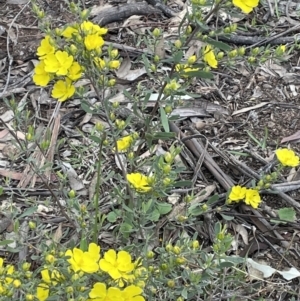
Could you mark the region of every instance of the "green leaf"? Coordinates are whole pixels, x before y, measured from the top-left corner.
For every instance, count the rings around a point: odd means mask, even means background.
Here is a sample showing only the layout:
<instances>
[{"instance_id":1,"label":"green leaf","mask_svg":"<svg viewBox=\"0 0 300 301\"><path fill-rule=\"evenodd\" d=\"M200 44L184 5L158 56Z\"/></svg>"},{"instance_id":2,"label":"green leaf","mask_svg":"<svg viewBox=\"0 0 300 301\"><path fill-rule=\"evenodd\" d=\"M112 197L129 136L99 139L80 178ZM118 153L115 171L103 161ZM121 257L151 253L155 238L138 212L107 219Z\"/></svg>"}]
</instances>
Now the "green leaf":
<instances>
[{"instance_id":1,"label":"green leaf","mask_svg":"<svg viewBox=\"0 0 300 301\"><path fill-rule=\"evenodd\" d=\"M120 227L120 231L123 235L128 237L129 235L132 231L131 231L133 227L131 227L133 226L127 223L122 223Z\"/></svg>"},{"instance_id":2,"label":"green leaf","mask_svg":"<svg viewBox=\"0 0 300 301\"><path fill-rule=\"evenodd\" d=\"M154 133L153 136L154 139L160 139L164 140L168 139L173 138L175 137L175 133L171 132L156 132L158 133Z\"/></svg>"},{"instance_id":3,"label":"green leaf","mask_svg":"<svg viewBox=\"0 0 300 301\"><path fill-rule=\"evenodd\" d=\"M192 186L192 182L190 181L178 181L174 183L173 186L176 187L190 187Z\"/></svg>"},{"instance_id":4,"label":"green leaf","mask_svg":"<svg viewBox=\"0 0 300 301\"><path fill-rule=\"evenodd\" d=\"M219 266L221 268L228 268L233 266L235 265L231 262L221 262Z\"/></svg>"},{"instance_id":5,"label":"green leaf","mask_svg":"<svg viewBox=\"0 0 300 301\"><path fill-rule=\"evenodd\" d=\"M197 70L199 71L193 71L185 72L184 74L190 77L202 78L205 79L213 79L213 74L210 72L203 71Z\"/></svg>"},{"instance_id":6,"label":"green leaf","mask_svg":"<svg viewBox=\"0 0 300 301\"><path fill-rule=\"evenodd\" d=\"M94 135L92 135L91 134L90 139L99 144L101 144L102 143L102 139Z\"/></svg>"},{"instance_id":7,"label":"green leaf","mask_svg":"<svg viewBox=\"0 0 300 301\"><path fill-rule=\"evenodd\" d=\"M231 47L227 44L223 42L214 40L209 38L208 37L207 42L215 47L220 49L221 50L226 51L230 51L231 49Z\"/></svg>"},{"instance_id":8,"label":"green leaf","mask_svg":"<svg viewBox=\"0 0 300 301\"><path fill-rule=\"evenodd\" d=\"M91 108L90 103L89 105L86 101L82 101L81 103L81 107L86 113L90 113L92 114L96 112L92 109Z\"/></svg>"},{"instance_id":9,"label":"green leaf","mask_svg":"<svg viewBox=\"0 0 300 301\"><path fill-rule=\"evenodd\" d=\"M109 222L114 223L116 222L118 217L115 212L109 212L106 217L106 218Z\"/></svg>"},{"instance_id":10,"label":"green leaf","mask_svg":"<svg viewBox=\"0 0 300 301\"><path fill-rule=\"evenodd\" d=\"M24 217L32 215L35 211L36 213L36 211L38 207L36 206L34 207L29 208L26 210L18 217L19 219Z\"/></svg>"},{"instance_id":11,"label":"green leaf","mask_svg":"<svg viewBox=\"0 0 300 301\"><path fill-rule=\"evenodd\" d=\"M227 221L230 221L234 219L234 216L230 216L222 214L221 213L222 218Z\"/></svg>"},{"instance_id":12,"label":"green leaf","mask_svg":"<svg viewBox=\"0 0 300 301\"><path fill-rule=\"evenodd\" d=\"M87 251L88 249L87 239L82 237L80 243L80 249L83 251Z\"/></svg>"},{"instance_id":13,"label":"green leaf","mask_svg":"<svg viewBox=\"0 0 300 301\"><path fill-rule=\"evenodd\" d=\"M153 203L154 202L150 199L149 201L142 204L143 212L146 213L147 213L149 209L150 209Z\"/></svg>"},{"instance_id":14,"label":"green leaf","mask_svg":"<svg viewBox=\"0 0 300 301\"><path fill-rule=\"evenodd\" d=\"M220 195L216 194L212 196L208 199L208 200L206 204L209 205L213 203L214 203L219 200L219 196Z\"/></svg>"},{"instance_id":15,"label":"green leaf","mask_svg":"<svg viewBox=\"0 0 300 301\"><path fill-rule=\"evenodd\" d=\"M166 133L169 133L170 132L168 118L165 111L163 107L160 107L160 116L162 124L163 127Z\"/></svg>"},{"instance_id":16,"label":"green leaf","mask_svg":"<svg viewBox=\"0 0 300 301\"><path fill-rule=\"evenodd\" d=\"M193 216L198 216L203 214L204 212L202 208L197 204L196 206L191 207L188 209L188 213L192 215Z\"/></svg>"},{"instance_id":17,"label":"green leaf","mask_svg":"<svg viewBox=\"0 0 300 301\"><path fill-rule=\"evenodd\" d=\"M294 209L292 208L283 208L278 210L278 215L280 219L286 221L290 222L294 222L296 218L296 213Z\"/></svg>"},{"instance_id":18,"label":"green leaf","mask_svg":"<svg viewBox=\"0 0 300 301\"><path fill-rule=\"evenodd\" d=\"M172 210L172 205L167 203L160 203L156 204L156 207L160 214L163 215L167 214L168 213Z\"/></svg>"},{"instance_id":19,"label":"green leaf","mask_svg":"<svg viewBox=\"0 0 300 301\"><path fill-rule=\"evenodd\" d=\"M2 240L4 241L0 241L0 246L3 246L8 245L12 243L14 243L14 241L12 240Z\"/></svg>"},{"instance_id":20,"label":"green leaf","mask_svg":"<svg viewBox=\"0 0 300 301\"><path fill-rule=\"evenodd\" d=\"M229 261L235 264L235 265L244 263L245 262L245 258L240 257L236 256L227 256L222 259L225 259L227 261Z\"/></svg>"},{"instance_id":21,"label":"green leaf","mask_svg":"<svg viewBox=\"0 0 300 301\"><path fill-rule=\"evenodd\" d=\"M179 52L175 54L174 59L174 63L177 64L181 62L183 55L183 51L177 51Z\"/></svg>"},{"instance_id":22,"label":"green leaf","mask_svg":"<svg viewBox=\"0 0 300 301\"><path fill-rule=\"evenodd\" d=\"M158 222L157 221L159 220L160 216L160 214L158 210L156 208L149 217L150 221Z\"/></svg>"}]
</instances>

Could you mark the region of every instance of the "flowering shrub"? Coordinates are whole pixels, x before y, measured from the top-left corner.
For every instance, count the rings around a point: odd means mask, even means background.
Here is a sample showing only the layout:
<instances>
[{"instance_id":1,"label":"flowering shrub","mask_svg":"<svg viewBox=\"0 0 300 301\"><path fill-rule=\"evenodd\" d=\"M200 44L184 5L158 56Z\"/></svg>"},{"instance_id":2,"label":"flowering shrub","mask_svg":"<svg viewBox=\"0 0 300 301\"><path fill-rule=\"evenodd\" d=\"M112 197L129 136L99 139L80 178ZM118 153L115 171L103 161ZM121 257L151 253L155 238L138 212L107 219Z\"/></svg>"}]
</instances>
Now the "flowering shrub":
<instances>
[{"instance_id":1,"label":"flowering shrub","mask_svg":"<svg viewBox=\"0 0 300 301\"><path fill-rule=\"evenodd\" d=\"M237 30L237 23L203 34L200 24L205 25L209 15L202 15L206 0L192 0L192 11L188 13L178 31L178 39L168 41L172 58L166 59L157 54L142 57L148 76L157 86L151 90L140 82L132 93L124 90L123 94L130 100L137 117L142 120L143 130L136 134L131 117L119 119L119 104L109 102L110 98L116 91L114 73L121 65L122 60L117 50L110 45L104 47L107 29L87 20L88 10L82 10L72 2L69 9L78 15L73 23L53 30L45 25L45 36L37 50L39 61L34 70L33 80L36 85L43 87L52 87L51 96L61 103L76 96L80 100L82 109L89 114L103 117L109 128L97 121L91 132L88 146L97 150L95 195L83 201L72 188L66 195L65 207L61 211L71 224L74 219L74 229L78 235L80 247L73 247L66 250L55 242L55 247L42 243L37 253L42 255L34 255L35 267L26 262L19 266L7 265L0 257L0 300L34 300L101 301L107 300L133 301L156 300L184 300L209 299L207 292L218 290L217 283L225 275L226 269L244 261L236 256L234 263L227 254L231 247L232 237L220 223L216 223L211 231L212 248L204 252L196 234L190 234L186 230L200 222L199 217L209 214L213 197L203 204L191 204L195 196L186 192L179 201L179 212L174 212L169 198L174 189L191 185L191 181L181 179L180 174L185 168L177 160L182 148L169 127L172 111L181 101L180 96L192 92L194 78L213 79L212 70L224 65L229 66L246 59L250 65L272 57L279 58L287 51L285 44L271 49L238 47L233 49L228 45L218 41L218 34L230 34ZM253 189L234 185L228 195L228 203L242 202L257 209L261 201L259 191L270 187L272 181L277 180L278 172L264 176ZM291 150L278 149L276 155L281 164L279 169L285 166L295 167L299 165L299 158ZM163 38L162 31L156 27L150 34L146 34L143 41L154 54ZM228 4L236 7L249 14L258 4L258 0L234 0ZM109 204L109 211L105 213L100 210L101 187L111 183L108 193L113 205ZM115 157L119 169L103 176L102 162L104 157ZM90 102L86 95L86 88L80 86L80 79L87 79L97 97L97 103ZM175 241L161 229L160 222L169 221L179 238ZM103 252L98 244L102 232L112 236L109 249ZM202 44L200 49L189 55L185 52L191 38L200 40ZM145 105L155 88L159 91L152 113L145 110ZM29 125L25 143L36 140L33 126ZM219 8L226 8L224 1L216 1L210 13L217 13ZM48 150L51 141L46 139L38 145L43 152ZM168 151L158 149L152 142L157 140L162 141L162 145L168 147ZM238 277L225 288L232 287L233 292L243 277ZM66 186L66 178L58 170L57 174L62 188ZM37 6L32 6L41 22L45 14ZM147 149L147 156L141 156L141 149ZM33 230L37 223L31 222L30 226ZM169 72L163 72L167 62ZM173 139L172 146L164 142ZM221 212L223 208L219 207L215 210ZM114 243L120 247L111 247Z\"/></svg>"},{"instance_id":2,"label":"flowering shrub","mask_svg":"<svg viewBox=\"0 0 300 301\"><path fill-rule=\"evenodd\" d=\"M238 185L232 187L228 196L227 204L231 204L233 202L239 203L237 202L244 201L248 205L256 209L261 202L261 198L259 194L259 190L266 189L270 188L272 182L276 180L280 170L285 166L290 167L294 167L299 166L300 162L299 161L299 156L296 155L294 151L286 148L282 148L284 149L279 149L275 151L275 153L280 164L277 171L269 175L264 176L264 178L259 181L257 186L253 189L249 189L245 187Z\"/></svg>"}]
</instances>

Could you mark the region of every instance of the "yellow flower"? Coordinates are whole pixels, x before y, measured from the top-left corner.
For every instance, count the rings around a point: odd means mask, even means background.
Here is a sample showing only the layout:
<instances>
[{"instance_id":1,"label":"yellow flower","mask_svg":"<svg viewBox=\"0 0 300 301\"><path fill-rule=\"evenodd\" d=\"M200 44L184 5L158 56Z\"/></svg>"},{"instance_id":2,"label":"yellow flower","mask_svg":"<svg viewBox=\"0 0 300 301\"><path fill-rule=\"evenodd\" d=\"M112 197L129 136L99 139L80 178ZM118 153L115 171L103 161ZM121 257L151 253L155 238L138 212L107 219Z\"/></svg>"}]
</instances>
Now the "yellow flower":
<instances>
[{"instance_id":1,"label":"yellow flower","mask_svg":"<svg viewBox=\"0 0 300 301\"><path fill-rule=\"evenodd\" d=\"M79 79L80 77L81 79L82 73L82 69L78 62L73 62L73 63L69 69L68 72L67 77L73 81L75 81Z\"/></svg>"},{"instance_id":2,"label":"yellow flower","mask_svg":"<svg viewBox=\"0 0 300 301\"><path fill-rule=\"evenodd\" d=\"M55 52L55 48L52 44L51 46L51 40L50 36L46 36L41 42L41 44L37 49L37 55L40 56L40 59L43 59L46 55L51 54Z\"/></svg>"},{"instance_id":3,"label":"yellow flower","mask_svg":"<svg viewBox=\"0 0 300 301\"><path fill-rule=\"evenodd\" d=\"M134 264L132 263L131 256L128 252L124 251L119 251L117 254L116 251L112 249L111 249L104 253L104 258L100 260L99 265L101 270L108 273L111 277L115 280L129 279L130 276L128 274L133 271L134 267ZM120 282L120 286L124 286L122 282Z\"/></svg>"},{"instance_id":4,"label":"yellow flower","mask_svg":"<svg viewBox=\"0 0 300 301\"><path fill-rule=\"evenodd\" d=\"M108 300L115 301L124 301L121 290L119 288L113 287L106 288L106 284L104 283L96 282L98 283L95 283L92 289L89 294L89 297L93 299L89 299L87 300L104 301L110 301ZM138 301L140 300L135 300Z\"/></svg>"},{"instance_id":5,"label":"yellow flower","mask_svg":"<svg viewBox=\"0 0 300 301\"><path fill-rule=\"evenodd\" d=\"M81 25L80 27L82 31L86 34L92 34L103 35L107 33L107 29L105 28L101 28L100 26L89 21L84 21Z\"/></svg>"},{"instance_id":6,"label":"yellow flower","mask_svg":"<svg viewBox=\"0 0 300 301\"><path fill-rule=\"evenodd\" d=\"M130 135L123 137L118 140L117 141L117 148L118 152L123 152L127 150L128 150L128 149L131 145L133 141L133 137Z\"/></svg>"},{"instance_id":7,"label":"yellow flower","mask_svg":"<svg viewBox=\"0 0 300 301\"><path fill-rule=\"evenodd\" d=\"M259 0L233 0L233 5L241 9L244 13L248 14L249 13L253 10L253 8L257 7L259 3Z\"/></svg>"},{"instance_id":8,"label":"yellow flower","mask_svg":"<svg viewBox=\"0 0 300 301\"><path fill-rule=\"evenodd\" d=\"M98 57L97 56L94 60L94 61L96 65L96 67L100 68L99 69L99 70L103 70L106 66L106 64L104 60Z\"/></svg>"},{"instance_id":9,"label":"yellow flower","mask_svg":"<svg viewBox=\"0 0 300 301\"><path fill-rule=\"evenodd\" d=\"M49 73L45 71L45 64L43 60L36 65L36 66L34 70L33 80L35 84L43 87L47 86L49 82L51 79L51 77Z\"/></svg>"},{"instance_id":10,"label":"yellow flower","mask_svg":"<svg viewBox=\"0 0 300 301\"><path fill-rule=\"evenodd\" d=\"M186 78L190 75L186 74L185 73L196 71L199 71L199 68L192 68L188 66L190 65L184 64L178 64L175 66L175 70L178 72L182 72L183 74L181 75L185 78Z\"/></svg>"},{"instance_id":11,"label":"yellow flower","mask_svg":"<svg viewBox=\"0 0 300 301\"><path fill-rule=\"evenodd\" d=\"M140 287L133 285L128 285L122 292L122 296L124 301L145 301L144 297L142 296L141 295L143 291Z\"/></svg>"},{"instance_id":12,"label":"yellow flower","mask_svg":"<svg viewBox=\"0 0 300 301\"><path fill-rule=\"evenodd\" d=\"M149 185L148 178L148 177L140 173L130 173L132 174L127 174L127 179L130 184L138 191L142 192L146 192L152 189L151 188Z\"/></svg>"},{"instance_id":13,"label":"yellow flower","mask_svg":"<svg viewBox=\"0 0 300 301\"><path fill-rule=\"evenodd\" d=\"M237 186L233 186L229 195L229 202L235 201L233 202L238 202L244 199L246 194L246 187L242 187L238 185Z\"/></svg>"},{"instance_id":14,"label":"yellow flower","mask_svg":"<svg viewBox=\"0 0 300 301\"><path fill-rule=\"evenodd\" d=\"M203 58L206 63L211 67L213 68L217 68L218 64L218 63L215 56L211 46L209 45L208 44L205 48L204 54L204 58Z\"/></svg>"},{"instance_id":15,"label":"yellow flower","mask_svg":"<svg viewBox=\"0 0 300 301\"><path fill-rule=\"evenodd\" d=\"M51 96L58 99L58 101L62 102L73 96L75 92L75 88L70 79L66 78L66 79L64 82L63 80L59 80L54 84Z\"/></svg>"},{"instance_id":16,"label":"yellow flower","mask_svg":"<svg viewBox=\"0 0 300 301\"><path fill-rule=\"evenodd\" d=\"M176 91L180 88L180 84L178 83L177 83L176 79L173 79L166 85L164 90L166 94L170 94L172 92Z\"/></svg>"},{"instance_id":17,"label":"yellow flower","mask_svg":"<svg viewBox=\"0 0 300 301\"><path fill-rule=\"evenodd\" d=\"M60 34L64 37L68 39L72 38L74 35L78 35L78 30L70 26L69 26Z\"/></svg>"},{"instance_id":18,"label":"yellow flower","mask_svg":"<svg viewBox=\"0 0 300 301\"><path fill-rule=\"evenodd\" d=\"M120 61L118 60L113 60L109 62L108 65L109 69L118 69L120 66Z\"/></svg>"},{"instance_id":19,"label":"yellow flower","mask_svg":"<svg viewBox=\"0 0 300 301\"><path fill-rule=\"evenodd\" d=\"M67 256L72 257L66 260L71 264L72 269L76 272L78 271L82 271L88 273L94 273L98 271L99 269L99 264L98 262L100 258L100 246L98 246L94 243L90 243L89 246L88 251L84 252L81 249L75 248L73 250L67 250L65 254Z\"/></svg>"},{"instance_id":20,"label":"yellow flower","mask_svg":"<svg viewBox=\"0 0 300 301\"><path fill-rule=\"evenodd\" d=\"M54 54L50 54L46 56L44 61L45 63L45 71L47 72L56 73L56 75L67 75L68 71L71 66L73 62L73 56L68 54L66 51L58 51Z\"/></svg>"},{"instance_id":21,"label":"yellow flower","mask_svg":"<svg viewBox=\"0 0 300 301\"><path fill-rule=\"evenodd\" d=\"M45 301L49 296L49 286L47 284L41 283L37 286L36 296L39 301Z\"/></svg>"},{"instance_id":22,"label":"yellow flower","mask_svg":"<svg viewBox=\"0 0 300 301\"><path fill-rule=\"evenodd\" d=\"M97 34L89 34L91 35L87 35L84 40L84 44L87 50L96 50L102 47L104 43L104 41L102 37Z\"/></svg>"},{"instance_id":23,"label":"yellow flower","mask_svg":"<svg viewBox=\"0 0 300 301\"><path fill-rule=\"evenodd\" d=\"M45 269L41 271L41 275L43 280L46 284L51 284L56 285L58 281L63 279L63 277L59 272L58 270L53 270L50 275L50 271L47 269Z\"/></svg>"},{"instance_id":24,"label":"yellow flower","mask_svg":"<svg viewBox=\"0 0 300 301\"><path fill-rule=\"evenodd\" d=\"M256 209L261 202L261 198L259 194L258 190L254 189L247 189L246 192L245 198L245 202L246 204L251 206Z\"/></svg>"},{"instance_id":25,"label":"yellow flower","mask_svg":"<svg viewBox=\"0 0 300 301\"><path fill-rule=\"evenodd\" d=\"M284 45L280 45L279 48L282 53L284 53L286 50L286 46Z\"/></svg>"},{"instance_id":26,"label":"yellow flower","mask_svg":"<svg viewBox=\"0 0 300 301\"><path fill-rule=\"evenodd\" d=\"M275 151L277 158L282 165L284 166L295 167L299 165L299 156L296 155L294 151L286 148L282 148L284 149L278 149Z\"/></svg>"}]
</instances>

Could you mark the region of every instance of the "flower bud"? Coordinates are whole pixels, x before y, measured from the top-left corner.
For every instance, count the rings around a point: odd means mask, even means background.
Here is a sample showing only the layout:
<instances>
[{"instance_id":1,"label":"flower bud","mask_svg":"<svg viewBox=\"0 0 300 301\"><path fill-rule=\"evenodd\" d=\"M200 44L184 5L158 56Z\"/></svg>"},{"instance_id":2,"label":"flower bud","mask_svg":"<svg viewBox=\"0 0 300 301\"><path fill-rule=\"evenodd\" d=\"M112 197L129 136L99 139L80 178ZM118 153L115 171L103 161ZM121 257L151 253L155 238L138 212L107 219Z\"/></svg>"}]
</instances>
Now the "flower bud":
<instances>
[{"instance_id":1,"label":"flower bud","mask_svg":"<svg viewBox=\"0 0 300 301\"><path fill-rule=\"evenodd\" d=\"M161 270L164 271L168 269L168 265L166 264L161 264L160 267Z\"/></svg>"},{"instance_id":2,"label":"flower bud","mask_svg":"<svg viewBox=\"0 0 300 301\"><path fill-rule=\"evenodd\" d=\"M86 19L87 19L89 13L87 9L84 9L80 14L81 19L85 20Z\"/></svg>"},{"instance_id":3,"label":"flower bud","mask_svg":"<svg viewBox=\"0 0 300 301\"><path fill-rule=\"evenodd\" d=\"M194 249L198 249L199 247L199 241L198 240L194 240L192 243L192 248Z\"/></svg>"},{"instance_id":4,"label":"flower bud","mask_svg":"<svg viewBox=\"0 0 300 301\"><path fill-rule=\"evenodd\" d=\"M111 49L110 56L113 60L114 59L118 56L118 50L117 49L113 49L112 51Z\"/></svg>"},{"instance_id":5,"label":"flower bud","mask_svg":"<svg viewBox=\"0 0 300 301\"><path fill-rule=\"evenodd\" d=\"M152 72L156 72L157 70L156 66L153 64L150 65L150 69Z\"/></svg>"},{"instance_id":6,"label":"flower bud","mask_svg":"<svg viewBox=\"0 0 300 301\"><path fill-rule=\"evenodd\" d=\"M245 55L245 51L246 51L245 47L239 47L237 50L239 56L241 56Z\"/></svg>"},{"instance_id":7,"label":"flower bud","mask_svg":"<svg viewBox=\"0 0 300 301\"><path fill-rule=\"evenodd\" d=\"M188 195L184 197L184 201L187 203L189 203L193 200L193 196L189 195Z\"/></svg>"},{"instance_id":8,"label":"flower bud","mask_svg":"<svg viewBox=\"0 0 300 301\"><path fill-rule=\"evenodd\" d=\"M165 186L169 186L172 182L172 180L171 179L167 177L168 178L164 178L163 181L163 185Z\"/></svg>"},{"instance_id":9,"label":"flower bud","mask_svg":"<svg viewBox=\"0 0 300 301\"><path fill-rule=\"evenodd\" d=\"M69 286L65 288L66 293L73 293L74 290L72 286Z\"/></svg>"},{"instance_id":10,"label":"flower bud","mask_svg":"<svg viewBox=\"0 0 300 301\"><path fill-rule=\"evenodd\" d=\"M154 62L157 63L160 61L160 57L157 55L155 55L154 58Z\"/></svg>"},{"instance_id":11,"label":"flower bud","mask_svg":"<svg viewBox=\"0 0 300 301\"><path fill-rule=\"evenodd\" d=\"M207 204L203 204L202 207L202 209L203 211L207 211L208 207Z\"/></svg>"},{"instance_id":12,"label":"flower bud","mask_svg":"<svg viewBox=\"0 0 300 301\"><path fill-rule=\"evenodd\" d=\"M251 53L253 54L251 55L255 55L254 56L259 54L260 50L259 47L255 47L257 48L252 49Z\"/></svg>"},{"instance_id":13,"label":"flower bud","mask_svg":"<svg viewBox=\"0 0 300 301\"><path fill-rule=\"evenodd\" d=\"M96 130L100 132L102 132L104 129L104 125L100 122L96 122L95 127Z\"/></svg>"},{"instance_id":14,"label":"flower bud","mask_svg":"<svg viewBox=\"0 0 300 301\"><path fill-rule=\"evenodd\" d=\"M186 261L187 260L183 257L177 257L175 261L178 265L184 264Z\"/></svg>"},{"instance_id":15,"label":"flower bud","mask_svg":"<svg viewBox=\"0 0 300 301\"><path fill-rule=\"evenodd\" d=\"M189 26L187 26L186 30L186 34L190 34L192 32L192 28L189 24Z\"/></svg>"},{"instance_id":16,"label":"flower bud","mask_svg":"<svg viewBox=\"0 0 300 301\"><path fill-rule=\"evenodd\" d=\"M21 281L17 279L16 278L13 282L13 286L16 288L19 288L21 285Z\"/></svg>"},{"instance_id":17,"label":"flower bud","mask_svg":"<svg viewBox=\"0 0 300 301\"><path fill-rule=\"evenodd\" d=\"M255 63L256 59L255 57L251 56L252 57L248 57L248 62L251 63Z\"/></svg>"},{"instance_id":18,"label":"flower bud","mask_svg":"<svg viewBox=\"0 0 300 301\"><path fill-rule=\"evenodd\" d=\"M167 282L167 286L170 288L174 288L175 286L175 281L173 280L168 280Z\"/></svg>"},{"instance_id":19,"label":"flower bud","mask_svg":"<svg viewBox=\"0 0 300 301\"><path fill-rule=\"evenodd\" d=\"M173 158L170 152L166 152L164 155L164 159L167 163L171 163L173 159Z\"/></svg>"},{"instance_id":20,"label":"flower bud","mask_svg":"<svg viewBox=\"0 0 300 301\"><path fill-rule=\"evenodd\" d=\"M152 33L155 38L156 36L156 38L160 36L161 32L161 30L157 28L155 28Z\"/></svg>"},{"instance_id":21,"label":"flower bud","mask_svg":"<svg viewBox=\"0 0 300 301\"><path fill-rule=\"evenodd\" d=\"M111 87L115 86L116 83L116 79L110 79L107 84L109 86L107 87Z\"/></svg>"},{"instance_id":22,"label":"flower bud","mask_svg":"<svg viewBox=\"0 0 300 301\"><path fill-rule=\"evenodd\" d=\"M228 53L229 57L233 58L237 56L237 50L235 49L233 50Z\"/></svg>"},{"instance_id":23,"label":"flower bud","mask_svg":"<svg viewBox=\"0 0 300 301\"><path fill-rule=\"evenodd\" d=\"M74 199L76 195L76 191L72 189L72 191L71 189L68 193L69 198L73 199L73 197Z\"/></svg>"},{"instance_id":24,"label":"flower bud","mask_svg":"<svg viewBox=\"0 0 300 301\"><path fill-rule=\"evenodd\" d=\"M201 5L205 5L206 4L206 0L199 0L199 4Z\"/></svg>"},{"instance_id":25,"label":"flower bud","mask_svg":"<svg viewBox=\"0 0 300 301\"><path fill-rule=\"evenodd\" d=\"M170 114L172 111L173 110L172 106L168 105L166 105L164 109L165 109L166 114Z\"/></svg>"},{"instance_id":26,"label":"flower bud","mask_svg":"<svg viewBox=\"0 0 300 301\"><path fill-rule=\"evenodd\" d=\"M237 27L237 24L235 23L233 24L231 24L230 27L231 32L232 32L236 31Z\"/></svg>"},{"instance_id":27,"label":"flower bud","mask_svg":"<svg viewBox=\"0 0 300 301\"><path fill-rule=\"evenodd\" d=\"M29 223L28 224L30 229L32 230L36 229L36 223L33 221L29 221Z\"/></svg>"},{"instance_id":28,"label":"flower bud","mask_svg":"<svg viewBox=\"0 0 300 301\"><path fill-rule=\"evenodd\" d=\"M163 171L165 174L169 174L172 168L171 169L171 165L167 164L163 166Z\"/></svg>"},{"instance_id":29,"label":"flower bud","mask_svg":"<svg viewBox=\"0 0 300 301\"><path fill-rule=\"evenodd\" d=\"M113 112L109 114L111 115L109 117L111 121L114 121L116 117L114 113Z\"/></svg>"},{"instance_id":30,"label":"flower bud","mask_svg":"<svg viewBox=\"0 0 300 301\"><path fill-rule=\"evenodd\" d=\"M147 256L148 259L150 259L154 258L154 252L153 251L149 251L146 256Z\"/></svg>"},{"instance_id":31,"label":"flower bud","mask_svg":"<svg viewBox=\"0 0 300 301\"><path fill-rule=\"evenodd\" d=\"M28 294L25 296L25 300L28 301L33 301L34 299L34 295L30 294Z\"/></svg>"},{"instance_id":32,"label":"flower bud","mask_svg":"<svg viewBox=\"0 0 300 301\"><path fill-rule=\"evenodd\" d=\"M27 271L25 272L25 276L27 279L31 279L32 277L32 272L31 271Z\"/></svg>"},{"instance_id":33,"label":"flower bud","mask_svg":"<svg viewBox=\"0 0 300 301\"><path fill-rule=\"evenodd\" d=\"M31 264L27 262L24 262L22 265L22 270L24 271L28 271L30 267Z\"/></svg>"},{"instance_id":34,"label":"flower bud","mask_svg":"<svg viewBox=\"0 0 300 301\"><path fill-rule=\"evenodd\" d=\"M174 246L172 252L173 250L173 254L174 252L177 256L178 255L181 253L181 248L178 246Z\"/></svg>"},{"instance_id":35,"label":"flower bud","mask_svg":"<svg viewBox=\"0 0 300 301\"><path fill-rule=\"evenodd\" d=\"M219 52L217 55L217 60L221 60L224 56L224 52Z\"/></svg>"},{"instance_id":36,"label":"flower bud","mask_svg":"<svg viewBox=\"0 0 300 301\"><path fill-rule=\"evenodd\" d=\"M264 188L268 189L272 186L271 185L270 183L265 183Z\"/></svg>"},{"instance_id":37,"label":"flower bud","mask_svg":"<svg viewBox=\"0 0 300 301\"><path fill-rule=\"evenodd\" d=\"M197 59L195 55L193 55L189 57L187 61L188 64L191 65L195 63Z\"/></svg>"},{"instance_id":38,"label":"flower bud","mask_svg":"<svg viewBox=\"0 0 300 301\"><path fill-rule=\"evenodd\" d=\"M188 218L189 217L181 215L177 217L178 222L182 223L186 221Z\"/></svg>"},{"instance_id":39,"label":"flower bud","mask_svg":"<svg viewBox=\"0 0 300 301\"><path fill-rule=\"evenodd\" d=\"M167 252L171 252L173 248L174 247L170 244L167 244L165 248Z\"/></svg>"},{"instance_id":40,"label":"flower bud","mask_svg":"<svg viewBox=\"0 0 300 301\"><path fill-rule=\"evenodd\" d=\"M33 137L31 133L27 133L25 137L27 141L32 141L33 139Z\"/></svg>"},{"instance_id":41,"label":"flower bud","mask_svg":"<svg viewBox=\"0 0 300 301\"><path fill-rule=\"evenodd\" d=\"M182 42L180 40L176 40L174 43L175 47L178 49L180 49L182 46Z\"/></svg>"},{"instance_id":42,"label":"flower bud","mask_svg":"<svg viewBox=\"0 0 300 301\"><path fill-rule=\"evenodd\" d=\"M53 255L49 254L48 254L45 259L47 263L51 264L55 261L55 257Z\"/></svg>"}]
</instances>

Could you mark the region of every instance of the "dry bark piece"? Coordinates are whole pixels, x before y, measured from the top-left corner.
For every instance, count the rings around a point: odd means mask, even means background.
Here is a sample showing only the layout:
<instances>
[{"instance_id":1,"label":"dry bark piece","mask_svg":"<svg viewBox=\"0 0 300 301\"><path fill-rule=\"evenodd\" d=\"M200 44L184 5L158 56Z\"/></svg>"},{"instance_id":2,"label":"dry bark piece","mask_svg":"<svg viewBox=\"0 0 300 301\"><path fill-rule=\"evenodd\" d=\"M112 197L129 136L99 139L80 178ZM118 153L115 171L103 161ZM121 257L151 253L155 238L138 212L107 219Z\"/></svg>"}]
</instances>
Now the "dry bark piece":
<instances>
[{"instance_id":1,"label":"dry bark piece","mask_svg":"<svg viewBox=\"0 0 300 301\"><path fill-rule=\"evenodd\" d=\"M121 21L133 15L144 15L157 14L161 14L160 10L149 5L145 3L137 3L133 4L124 4L120 6L108 8L102 11L95 17L94 17L92 21L99 24L99 25L104 26L110 23Z\"/></svg>"}]
</instances>

